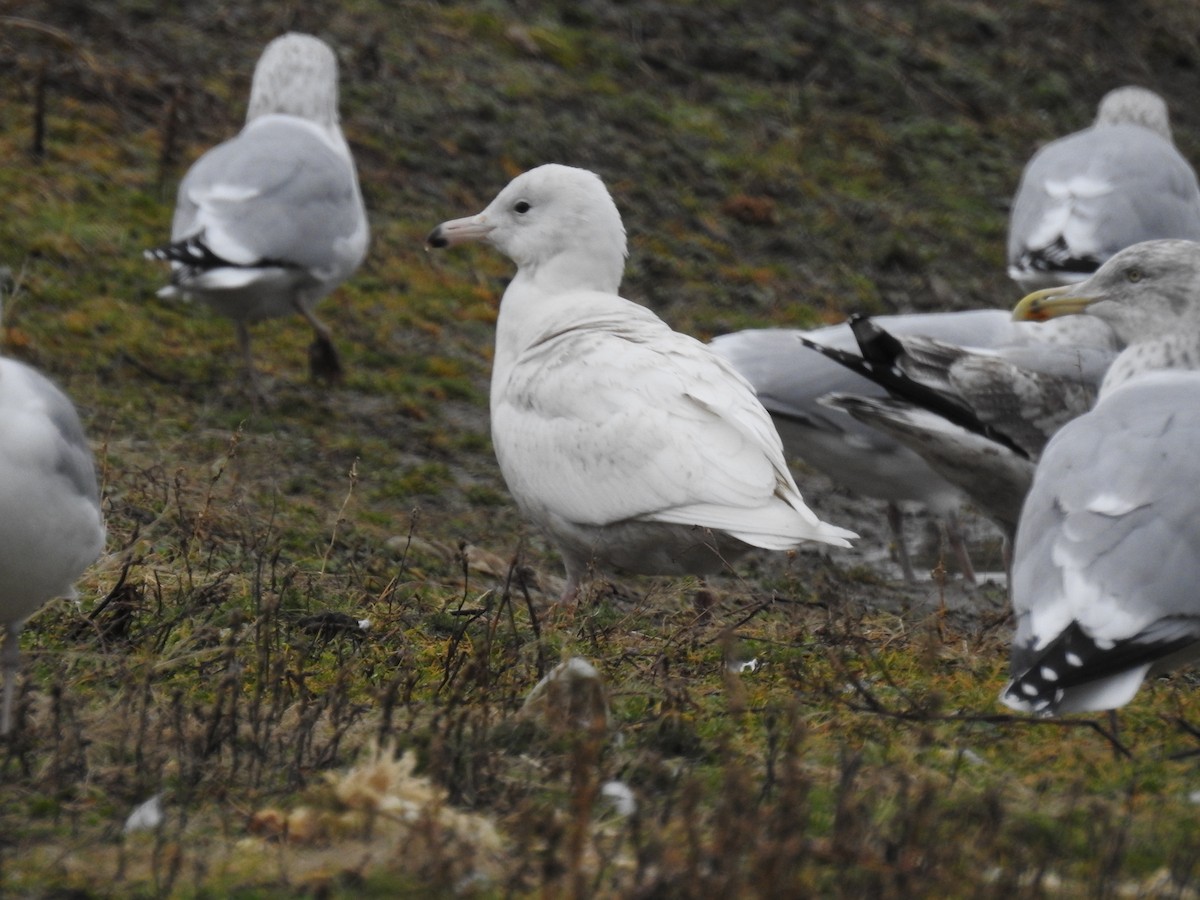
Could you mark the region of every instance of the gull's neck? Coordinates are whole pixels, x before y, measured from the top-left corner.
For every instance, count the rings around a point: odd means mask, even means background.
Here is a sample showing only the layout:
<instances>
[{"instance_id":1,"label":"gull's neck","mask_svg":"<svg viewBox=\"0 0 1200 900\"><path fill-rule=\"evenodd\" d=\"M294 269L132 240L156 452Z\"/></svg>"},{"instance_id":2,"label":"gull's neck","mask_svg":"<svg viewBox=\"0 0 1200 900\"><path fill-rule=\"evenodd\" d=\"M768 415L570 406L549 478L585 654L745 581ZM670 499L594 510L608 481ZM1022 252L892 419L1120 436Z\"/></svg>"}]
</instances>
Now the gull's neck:
<instances>
[{"instance_id":1,"label":"gull's neck","mask_svg":"<svg viewBox=\"0 0 1200 900\"><path fill-rule=\"evenodd\" d=\"M1140 375L1148 372L1168 370L1200 370L1200 335L1187 328L1182 328L1178 331L1149 340L1138 341L1123 350L1109 368L1101 385L1098 396L1102 397L1117 387Z\"/></svg>"},{"instance_id":2,"label":"gull's neck","mask_svg":"<svg viewBox=\"0 0 1200 900\"><path fill-rule=\"evenodd\" d=\"M596 252L591 248L591 252L562 252L542 262L522 264L505 291L498 314L494 373L506 373L524 349L543 335L546 322L552 317L559 323L568 319L572 311L561 302L563 294L579 291L592 291L613 295L618 294L623 268L623 257L619 252L614 256Z\"/></svg>"}]
</instances>

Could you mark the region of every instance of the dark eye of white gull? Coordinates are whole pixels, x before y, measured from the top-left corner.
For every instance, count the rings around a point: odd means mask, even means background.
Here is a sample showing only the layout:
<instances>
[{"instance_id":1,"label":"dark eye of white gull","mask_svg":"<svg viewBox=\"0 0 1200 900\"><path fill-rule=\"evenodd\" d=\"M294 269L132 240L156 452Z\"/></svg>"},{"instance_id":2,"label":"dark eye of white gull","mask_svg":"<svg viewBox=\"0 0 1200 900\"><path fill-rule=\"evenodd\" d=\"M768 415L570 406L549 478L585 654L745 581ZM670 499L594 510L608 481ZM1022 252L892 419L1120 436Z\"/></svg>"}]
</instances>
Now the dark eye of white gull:
<instances>
[{"instance_id":1,"label":"dark eye of white gull","mask_svg":"<svg viewBox=\"0 0 1200 900\"><path fill-rule=\"evenodd\" d=\"M513 206L514 211L519 214L523 214L529 211L532 207L528 201L522 200L518 200Z\"/></svg>"}]
</instances>

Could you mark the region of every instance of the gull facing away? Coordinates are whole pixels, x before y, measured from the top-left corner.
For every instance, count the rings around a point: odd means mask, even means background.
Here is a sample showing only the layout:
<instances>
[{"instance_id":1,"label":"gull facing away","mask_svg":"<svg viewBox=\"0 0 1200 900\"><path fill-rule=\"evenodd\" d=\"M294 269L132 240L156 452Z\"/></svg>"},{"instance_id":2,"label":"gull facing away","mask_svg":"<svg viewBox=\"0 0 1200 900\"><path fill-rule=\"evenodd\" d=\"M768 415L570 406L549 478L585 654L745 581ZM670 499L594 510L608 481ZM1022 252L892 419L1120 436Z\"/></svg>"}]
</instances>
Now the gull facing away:
<instances>
[{"instance_id":1,"label":"gull facing away","mask_svg":"<svg viewBox=\"0 0 1200 900\"><path fill-rule=\"evenodd\" d=\"M842 410L825 406L820 399L832 393L884 398L886 389L802 343L803 339L845 352L858 346L848 322L812 330L752 329L715 337L709 346L730 361L751 383L777 427L789 457L798 458L854 493L887 502L887 518L905 580L916 581L902 526L901 502L917 502L927 507L942 523L951 549L967 582L974 582L974 572L958 522L958 513L965 500L964 493L940 475L917 453L880 429L859 422ZM875 317L875 321L896 335L922 335L977 347L989 347L1015 339L1016 329L1007 310L979 310L962 312L924 313Z\"/></svg>"},{"instance_id":2,"label":"gull facing away","mask_svg":"<svg viewBox=\"0 0 1200 900\"><path fill-rule=\"evenodd\" d=\"M753 547L787 551L808 540L846 547L853 532L824 523L806 506L786 466L780 438L749 384L724 360L699 341L672 330L651 311L618 295L626 254L625 233L618 210L599 176L586 170L551 164L518 175L479 215L441 223L428 236L429 247L446 247L472 240L485 242L515 261L518 270L500 302L490 397L492 438L501 472L520 510L553 538L563 555L568 579L561 600L574 601L590 566L639 574L705 574L722 570L732 558Z\"/></svg>"},{"instance_id":3,"label":"gull facing away","mask_svg":"<svg viewBox=\"0 0 1200 900\"><path fill-rule=\"evenodd\" d=\"M73 581L100 555L105 539L94 461L74 405L52 382L31 368L13 360L0 358L0 414L5 426L0 431L0 626L3 630L0 664L5 678L0 712L0 736L11 731L19 655L19 635L26 620L50 599L74 595Z\"/></svg>"},{"instance_id":4,"label":"gull facing away","mask_svg":"<svg viewBox=\"0 0 1200 900\"><path fill-rule=\"evenodd\" d=\"M1195 172L1173 144L1166 102L1152 91L1133 86L1114 89L1102 99L1093 126L1044 145L1026 165L1010 213L1007 254L1009 275L1026 291L1082 280L1120 249L1146 240L1174 238L1200 240L1200 189Z\"/></svg>"},{"instance_id":5,"label":"gull facing away","mask_svg":"<svg viewBox=\"0 0 1200 900\"><path fill-rule=\"evenodd\" d=\"M171 282L158 296L197 299L234 321L247 372L257 393L248 324L299 312L314 330L309 363L313 376L332 381L341 376L341 366L327 326L314 316L314 306L360 267L368 244L368 223L353 159L339 124L337 60L330 46L314 36L290 33L270 42L255 67L245 126L238 135L206 152L189 170L179 185L170 244L148 251L146 256L171 262Z\"/></svg>"},{"instance_id":6,"label":"gull facing away","mask_svg":"<svg viewBox=\"0 0 1200 900\"><path fill-rule=\"evenodd\" d=\"M1106 373L1095 409L1065 425L1049 442L1039 463L1018 527L1010 588L1017 626L1012 649L1012 679L1000 697L1011 708L1042 715L1116 709L1131 700L1146 676L1170 669L1200 653L1200 453L1200 243L1154 240L1120 251L1083 283L1033 293L1018 303L1013 316L1034 321L1078 312L1104 320L1127 346Z\"/></svg>"}]
</instances>

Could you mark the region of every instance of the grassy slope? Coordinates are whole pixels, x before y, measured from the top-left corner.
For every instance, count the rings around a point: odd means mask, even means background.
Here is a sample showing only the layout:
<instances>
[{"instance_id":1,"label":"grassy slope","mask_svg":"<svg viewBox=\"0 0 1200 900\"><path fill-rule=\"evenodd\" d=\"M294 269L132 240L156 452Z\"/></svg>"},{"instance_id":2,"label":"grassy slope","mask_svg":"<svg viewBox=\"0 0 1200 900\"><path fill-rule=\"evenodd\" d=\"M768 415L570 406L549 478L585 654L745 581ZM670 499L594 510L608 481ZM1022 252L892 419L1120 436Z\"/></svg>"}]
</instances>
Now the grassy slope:
<instances>
[{"instance_id":1,"label":"grassy slope","mask_svg":"<svg viewBox=\"0 0 1200 900\"><path fill-rule=\"evenodd\" d=\"M698 336L752 325L813 323L848 313L1010 304L1016 293L1002 276L1003 211L1023 161L1042 140L1084 124L1104 89L1137 81L1168 96L1182 149L1196 157L1200 14L1184 1L1121 7L1042 2L1004 13L968 0L825 5L803 12L742 3L428 3L178 4L111 2L21 4L28 22L0 25L1 254L20 284L5 306L6 350L54 374L82 407L103 468L112 554L82 580L83 605L51 604L27 628L23 731L0 751L0 883L21 894L72 888L82 896L241 891L249 897L306 889L386 896L423 885L678 896L1083 893L1196 884L1197 824L1189 795L1194 741L1175 721L1198 719L1187 676L1151 686L1121 718L1128 760L1093 729L994 720L1007 634L1001 597L981 596L976 617L931 618L929 597L897 616L895 586L811 554L743 566L745 578L708 609L693 604L687 583L645 584L568 615L533 604L507 570L516 552L548 586L558 573L554 553L515 516L493 466L484 413L493 308L510 266L484 249L428 257L421 240L436 221L478 210L513 173L550 159L597 169L613 189L632 240L626 292ZM204 311L156 300L163 272L139 255L168 232L172 186L186 162L238 126L252 64L263 42L289 26L326 36L343 58L343 114L373 218L373 249L363 271L323 308L350 368L346 385L327 392L304 382L304 326L284 321L257 329L255 350L274 387L272 408L253 417L236 387L233 329ZM424 820L410 833L345 825L266 844L263 808L340 810L321 774L349 766L373 737L417 751L421 771L504 832L507 855L465 830ZM523 695L565 653L594 659L608 682L615 737L515 714ZM119 834L129 809L163 790L169 815L158 836ZM618 819L594 795L609 778L629 783L641 804L634 819ZM49 84L44 158L31 160L34 83L43 69ZM331 611L373 621L367 638L321 630L312 616ZM169 164L160 166L168 96L183 98ZM737 643L766 664L741 678L721 674Z\"/></svg>"}]
</instances>

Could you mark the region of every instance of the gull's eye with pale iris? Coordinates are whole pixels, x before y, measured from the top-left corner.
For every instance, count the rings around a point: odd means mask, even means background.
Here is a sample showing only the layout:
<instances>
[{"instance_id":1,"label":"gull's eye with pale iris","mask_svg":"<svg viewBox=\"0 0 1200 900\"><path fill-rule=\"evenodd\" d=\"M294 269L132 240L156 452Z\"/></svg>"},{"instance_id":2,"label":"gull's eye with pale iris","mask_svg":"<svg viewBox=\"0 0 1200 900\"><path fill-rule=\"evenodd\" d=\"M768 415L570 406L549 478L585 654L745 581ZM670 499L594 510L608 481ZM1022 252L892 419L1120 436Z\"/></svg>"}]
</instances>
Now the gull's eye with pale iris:
<instances>
[{"instance_id":1,"label":"gull's eye with pale iris","mask_svg":"<svg viewBox=\"0 0 1200 900\"><path fill-rule=\"evenodd\" d=\"M532 207L528 201L520 200L514 204L513 209L517 214L523 214L529 211Z\"/></svg>"},{"instance_id":2,"label":"gull's eye with pale iris","mask_svg":"<svg viewBox=\"0 0 1200 900\"><path fill-rule=\"evenodd\" d=\"M1127 269L1125 274L1128 281L1132 283L1139 282L1143 277L1143 273L1141 269L1136 267L1132 267Z\"/></svg>"}]
</instances>

